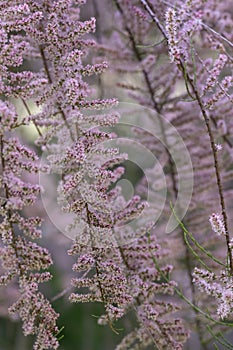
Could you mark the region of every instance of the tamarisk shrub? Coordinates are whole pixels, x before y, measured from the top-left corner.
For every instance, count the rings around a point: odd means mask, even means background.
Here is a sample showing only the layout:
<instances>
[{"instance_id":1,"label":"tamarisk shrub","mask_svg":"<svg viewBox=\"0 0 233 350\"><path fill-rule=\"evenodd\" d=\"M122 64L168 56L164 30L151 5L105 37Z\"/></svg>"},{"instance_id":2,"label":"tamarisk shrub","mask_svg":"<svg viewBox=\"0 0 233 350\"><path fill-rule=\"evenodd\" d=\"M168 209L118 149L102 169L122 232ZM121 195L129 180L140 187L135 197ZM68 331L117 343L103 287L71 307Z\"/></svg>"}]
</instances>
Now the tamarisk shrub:
<instances>
[{"instance_id":1,"label":"tamarisk shrub","mask_svg":"<svg viewBox=\"0 0 233 350\"><path fill-rule=\"evenodd\" d=\"M13 283L19 287L19 297L9 309L10 313L19 315L22 321L24 335L35 335L34 349L59 348L57 319L58 315L39 289L39 283L50 281L51 275L47 270L53 262L48 251L34 242L42 236L39 228L43 218L27 217L25 208L34 205L42 189L40 185L28 182L29 174L41 172L60 175L56 197L63 213L73 216L64 233L73 241L67 254L77 259L73 265L72 291L69 295L70 303L102 303L103 314L97 319L99 324L108 326L117 334L117 321L122 318L130 321L130 312L136 312L137 326L133 323L128 334L119 342L115 349L183 349L191 330L195 331L203 348L207 349L207 342L215 337L230 348L225 338L216 336L218 330L228 329L233 325L224 321L232 315L232 241L230 235L231 222L228 213L232 206L231 176L232 172L231 97L232 77L232 21L229 2L219 3L213 0L177 1L176 3L158 0L118 0L93 2L94 17L82 21L80 5L91 6L83 0L65 0L13 1L0 1L1 24L0 29L0 91L2 99L0 103L1 193L1 255L3 274L0 280L2 285ZM162 186L154 168L149 170L137 186L137 192L127 201L117 183L124 174L123 164L128 156L112 146L117 138L117 126L120 116L116 111L117 98L96 98L100 91L103 96L105 79L94 80L99 86L90 83L93 76L100 74L118 80L114 94L124 98L127 90L129 99L163 116L174 125L183 139L192 159L194 171L194 189L190 207L182 223L177 215L172 213L178 224L174 232L165 238L167 219L171 214L170 202L174 203L179 197L179 172L170 150L176 145L163 129L163 145L147 132L136 127L133 131L140 142L157 155L166 179L167 200L162 216L155 226L148 225L143 221L130 225L135 218L152 213L146 202L147 181L151 179L155 191ZM35 144L44 154L47 166L39 165L39 159L34 150L20 140L19 133L22 126L29 130L33 126L38 134ZM27 116L21 117L14 105L24 104ZM98 20L97 43L93 38ZM37 112L32 112L29 105L37 107ZM108 19L104 21L105 7ZM174 294L183 299L182 304Z\"/></svg>"},{"instance_id":2,"label":"tamarisk shrub","mask_svg":"<svg viewBox=\"0 0 233 350\"><path fill-rule=\"evenodd\" d=\"M58 200L65 198L64 211L75 214L74 222L70 223L68 230L77 231L74 237L75 242L69 251L70 255L79 255L73 267L73 271L86 271L82 277L73 278L72 285L77 289L89 288L87 294L74 292L70 296L70 302L84 302L95 301L103 303L105 313L99 320L100 324L108 323L114 331L113 322L121 317L132 307L137 311L139 325L137 336L128 337L118 346L123 347L128 343L136 348L158 343L162 346L168 345L169 349L180 348L188 335L179 319L166 317L171 313L177 310L176 306L162 299L155 299L155 294L173 294L175 283L170 281L161 283L160 270L153 265L154 253L158 258L164 254L157 244L155 237L148 242L149 236L121 249L118 243L125 234L123 224L141 213L146 207L137 195L126 202L117 187L109 188L123 175L124 169L118 166L127 157L118 153L116 149L105 149L101 144L113 138L113 134L100 130L100 127L114 125L120 117L115 113L90 115L84 111L113 107L118 102L114 99L91 99L92 90L83 77L103 72L107 67L106 62L93 64L84 62L90 49L96 45L92 39L83 37L95 30L95 18L81 22L79 6L85 1L45 1L9 2L1 1L2 30L1 53L1 93L7 99L21 100L29 115L21 120L10 102L2 102L1 111L2 136L1 140L2 178L1 184L5 201L2 207L2 253L3 267L8 272L2 276L2 283L7 283L17 276L21 295L18 300L8 311L18 313L23 322L24 335L36 334L34 349L58 348L56 320L58 316L50 304L38 290L38 283L49 280L52 276L47 272L36 272L47 268L53 263L47 250L30 241L25 237L40 238L40 233L36 227L41 223L40 218L24 218L21 213L25 205L33 205L40 191L40 186L27 184L23 180L24 172L39 172L38 158L32 150L20 144L12 134L17 134L17 127L33 124L39 135L35 145L49 153L46 171L61 170L62 176L58 189ZM29 99L41 109L35 114L31 113L28 104ZM35 71L25 69L23 65L26 60L35 65ZM162 268L164 273L170 273L171 265ZM141 226L141 234L147 230ZM143 254L139 253L143 243Z\"/></svg>"}]
</instances>

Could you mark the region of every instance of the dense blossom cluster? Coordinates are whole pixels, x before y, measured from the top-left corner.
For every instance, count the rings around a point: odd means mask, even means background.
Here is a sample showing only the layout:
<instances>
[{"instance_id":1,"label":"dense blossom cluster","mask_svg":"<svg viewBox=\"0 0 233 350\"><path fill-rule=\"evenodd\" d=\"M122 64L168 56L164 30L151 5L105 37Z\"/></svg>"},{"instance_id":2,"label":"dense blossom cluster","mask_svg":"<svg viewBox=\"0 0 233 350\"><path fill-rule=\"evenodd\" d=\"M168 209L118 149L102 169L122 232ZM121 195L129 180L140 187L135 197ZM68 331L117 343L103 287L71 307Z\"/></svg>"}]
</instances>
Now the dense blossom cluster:
<instances>
[{"instance_id":1,"label":"dense blossom cluster","mask_svg":"<svg viewBox=\"0 0 233 350\"><path fill-rule=\"evenodd\" d=\"M74 278L72 281L72 285L79 289L84 287L90 289L90 293L86 294L76 294L74 293L70 295L70 302L87 302L92 301L103 302L104 304L106 314L99 318L99 323L104 324L108 323L111 325L116 320L123 316L127 307L132 303L132 297L130 294L124 274L119 264L120 256L116 259L111 258L112 250L108 260L106 260L106 252L103 250L95 249L95 253L81 255L73 266L73 270L77 272L88 269L88 273L94 269L96 272L94 276L82 278Z\"/></svg>"},{"instance_id":2,"label":"dense blossom cluster","mask_svg":"<svg viewBox=\"0 0 233 350\"><path fill-rule=\"evenodd\" d=\"M232 277L229 277L224 270L217 275L214 273L203 269L195 268L193 274L193 278L194 282L202 292L212 296L216 299L218 305L217 309L217 313L220 318L223 319L231 317L233 309L233 298L232 281Z\"/></svg>"},{"instance_id":3,"label":"dense blossom cluster","mask_svg":"<svg viewBox=\"0 0 233 350\"><path fill-rule=\"evenodd\" d=\"M213 230L218 235L225 235L226 233L224 223L222 218L221 215L213 213L209 218L210 223Z\"/></svg>"},{"instance_id":4,"label":"dense blossom cluster","mask_svg":"<svg viewBox=\"0 0 233 350\"><path fill-rule=\"evenodd\" d=\"M176 13L174 9L170 8L166 13L166 29L168 40L169 47L170 51L170 55L171 61L172 62L175 60L179 60L180 58L180 51L178 43L177 32L177 20Z\"/></svg>"},{"instance_id":5,"label":"dense blossom cluster","mask_svg":"<svg viewBox=\"0 0 233 350\"><path fill-rule=\"evenodd\" d=\"M168 253L158 245L156 236L149 237L144 236L126 247L122 247L122 254L127 262L127 274L131 292L135 299L135 308L138 309L138 318L140 325L135 336L135 331L125 337L116 349L137 349L138 347L145 348L152 344L162 349L181 349L183 344L189 335L188 331L184 329L183 325L180 319L175 316L175 312L180 309L178 305L165 299L161 298L161 295L173 295L176 285L174 281L166 279L164 281L164 276L169 276L173 269L171 265L166 264L161 266L160 262Z\"/></svg>"},{"instance_id":6,"label":"dense blossom cluster","mask_svg":"<svg viewBox=\"0 0 233 350\"><path fill-rule=\"evenodd\" d=\"M10 136L16 127L19 119L12 105L2 102L0 111L3 121L3 129L0 136L1 146L1 181L0 181L2 204L0 212L1 214L1 248L0 248L3 273L0 278L1 285L6 285L17 278L18 282L20 295L19 298L9 309L10 313L19 315L23 322L23 331L25 335L36 334L36 339L34 349L49 349L52 345L55 350L58 346L56 335L58 331L56 324L58 315L53 309L49 302L38 289L38 284L49 281L52 277L50 273L41 271L48 269L52 263L51 257L46 248L42 248L36 242L30 241L40 238L41 233L38 227L41 225L41 219L37 217L31 217L25 218L22 214L24 208L35 203L40 190L40 186L26 182L25 173L38 172L39 168L37 163L38 157L33 151L22 145L18 139Z\"/></svg>"}]
</instances>

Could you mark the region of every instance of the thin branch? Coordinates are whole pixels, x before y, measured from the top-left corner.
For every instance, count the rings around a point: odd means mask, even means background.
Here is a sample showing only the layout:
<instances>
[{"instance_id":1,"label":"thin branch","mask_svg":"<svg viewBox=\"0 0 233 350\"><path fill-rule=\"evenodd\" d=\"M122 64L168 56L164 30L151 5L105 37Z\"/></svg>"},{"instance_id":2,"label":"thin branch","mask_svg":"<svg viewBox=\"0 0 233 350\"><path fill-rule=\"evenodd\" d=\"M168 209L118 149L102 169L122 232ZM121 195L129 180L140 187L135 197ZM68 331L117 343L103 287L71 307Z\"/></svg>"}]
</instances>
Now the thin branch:
<instances>
[{"instance_id":1,"label":"thin branch","mask_svg":"<svg viewBox=\"0 0 233 350\"><path fill-rule=\"evenodd\" d=\"M48 79L48 81L51 85L53 83L52 78L50 73L48 63L45 54L44 50L41 45L39 48L40 49L40 53L42 58L43 65ZM65 114L61 107L58 104L58 108L61 114L63 120L70 134L72 141L76 140L75 139L72 133L69 123L68 124L66 116Z\"/></svg>"},{"instance_id":2,"label":"thin branch","mask_svg":"<svg viewBox=\"0 0 233 350\"><path fill-rule=\"evenodd\" d=\"M25 98L21 98L21 100L28 114L28 116L31 116L32 114L28 105L24 99ZM35 121L33 121L33 123L40 137L41 136L42 138L42 134L40 130Z\"/></svg>"}]
</instances>

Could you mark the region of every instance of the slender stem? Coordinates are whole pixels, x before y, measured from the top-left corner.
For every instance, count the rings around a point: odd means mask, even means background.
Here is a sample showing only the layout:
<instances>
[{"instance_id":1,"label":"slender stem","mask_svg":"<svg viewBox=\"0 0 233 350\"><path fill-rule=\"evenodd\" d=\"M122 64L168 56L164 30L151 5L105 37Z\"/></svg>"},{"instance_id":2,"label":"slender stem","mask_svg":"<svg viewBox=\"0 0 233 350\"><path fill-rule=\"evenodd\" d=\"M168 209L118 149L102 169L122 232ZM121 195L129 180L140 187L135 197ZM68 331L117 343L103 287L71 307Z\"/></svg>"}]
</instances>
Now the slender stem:
<instances>
[{"instance_id":1,"label":"slender stem","mask_svg":"<svg viewBox=\"0 0 233 350\"><path fill-rule=\"evenodd\" d=\"M64 289L59 293L54 296L51 300L52 302L57 300L61 298L66 294L71 291L74 287L72 286L68 286L68 287ZM86 271L85 272L81 277L81 278L85 278L89 273L92 270L90 269Z\"/></svg>"},{"instance_id":2,"label":"slender stem","mask_svg":"<svg viewBox=\"0 0 233 350\"><path fill-rule=\"evenodd\" d=\"M66 294L72 290L73 288L73 286L70 286L66 288L59 293L53 297L51 298L51 302L53 302L61 298Z\"/></svg>"},{"instance_id":3,"label":"slender stem","mask_svg":"<svg viewBox=\"0 0 233 350\"><path fill-rule=\"evenodd\" d=\"M96 31L95 32L98 43L101 43L102 39L101 32L101 25L100 12L99 8L98 3L96 0L92 0L92 4L94 13L94 17L96 18L96 23L97 23L96 27ZM100 91L99 92L99 97L101 100L104 96L104 86L102 80L101 75L97 75L98 86Z\"/></svg>"},{"instance_id":4,"label":"slender stem","mask_svg":"<svg viewBox=\"0 0 233 350\"><path fill-rule=\"evenodd\" d=\"M147 12L148 12L150 16L156 24L160 31L163 35L166 40L167 40L167 37L166 32L164 28L155 14L148 2L149 1L144 0L140 0L141 3L144 7Z\"/></svg>"},{"instance_id":5,"label":"slender stem","mask_svg":"<svg viewBox=\"0 0 233 350\"><path fill-rule=\"evenodd\" d=\"M45 54L44 50L41 45L39 48L40 49L40 53L42 58L43 65L48 79L48 81L51 85L53 83L52 78L50 73L48 63ZM76 140L75 139L72 133L70 126L68 122L65 114L61 107L58 104L58 109L61 114L63 120L70 134L72 141Z\"/></svg>"},{"instance_id":6,"label":"slender stem","mask_svg":"<svg viewBox=\"0 0 233 350\"><path fill-rule=\"evenodd\" d=\"M220 265L226 268L226 265L216 258L201 245L194 237L192 233L187 230L183 223L179 219L173 208L171 206L173 214L175 217L177 221L181 227L183 231L187 238L188 235L189 237L196 246L198 248L206 255L215 262Z\"/></svg>"},{"instance_id":7,"label":"slender stem","mask_svg":"<svg viewBox=\"0 0 233 350\"><path fill-rule=\"evenodd\" d=\"M30 110L28 105L24 99L25 98L21 98L21 100L28 114L28 116L31 116L32 114ZM42 133L41 132L35 121L33 121L33 123L39 135L42 137Z\"/></svg>"},{"instance_id":8,"label":"slender stem","mask_svg":"<svg viewBox=\"0 0 233 350\"><path fill-rule=\"evenodd\" d=\"M222 336L223 340L218 335L214 334L214 332L210 329L212 328L207 325L207 328L209 332L215 340L216 339L222 346L223 344L224 348L226 348L230 350L232 350L233 348L232 344L227 341L226 341Z\"/></svg>"},{"instance_id":9,"label":"slender stem","mask_svg":"<svg viewBox=\"0 0 233 350\"><path fill-rule=\"evenodd\" d=\"M100 277L101 273L99 267L97 259L95 257L95 266L97 278L97 281L101 296L102 301L105 307L107 303L103 288L102 289L102 285L100 281ZM92 225L90 215L90 213L87 202L85 206L86 210L87 222L90 229L92 232ZM117 335L118 333L114 328L111 320L107 311L106 312L109 326ZM92 247L93 253L94 251L94 244L92 235L91 234Z\"/></svg>"}]
</instances>

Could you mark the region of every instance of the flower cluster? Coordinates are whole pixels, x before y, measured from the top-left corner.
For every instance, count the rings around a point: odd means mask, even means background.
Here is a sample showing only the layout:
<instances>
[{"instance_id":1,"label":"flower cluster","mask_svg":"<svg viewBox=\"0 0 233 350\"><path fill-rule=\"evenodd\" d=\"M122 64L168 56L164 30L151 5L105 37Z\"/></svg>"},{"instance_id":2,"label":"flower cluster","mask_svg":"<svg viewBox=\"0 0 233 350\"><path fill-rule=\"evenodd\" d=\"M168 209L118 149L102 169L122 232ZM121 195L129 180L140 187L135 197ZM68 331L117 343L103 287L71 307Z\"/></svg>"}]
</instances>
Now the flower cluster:
<instances>
[{"instance_id":1,"label":"flower cluster","mask_svg":"<svg viewBox=\"0 0 233 350\"><path fill-rule=\"evenodd\" d=\"M90 292L87 294L78 293L80 294L72 293L70 296L70 302L86 302L95 301L104 303L105 314L99 318L99 324L108 324L112 327L113 322L120 318L124 315L126 309L129 307L133 300L128 288L126 278L119 264L120 256L116 259L110 258L113 253L113 248L107 261L106 258L107 253L102 249L95 249L94 252L81 255L73 266L73 270L77 272L84 270L87 270L87 274L91 274L93 277L86 277L74 278L72 281L72 285L79 289L84 287L89 288ZM72 254L75 252L72 248ZM117 250L114 254L117 255Z\"/></svg>"},{"instance_id":2,"label":"flower cluster","mask_svg":"<svg viewBox=\"0 0 233 350\"><path fill-rule=\"evenodd\" d=\"M15 280L18 280L20 297L9 309L10 314L18 314L23 323L23 329L24 335L35 334L36 338L34 349L41 349L58 348L58 342L56 336L58 330L56 323L58 315L53 309L49 302L38 289L39 284L50 280L52 276L49 272L41 272L48 269L52 263L51 257L47 249L40 247L36 242L30 241L40 238L41 233L38 228L41 224L41 219L37 217L24 217L23 212L24 208L35 203L40 192L40 186L26 182L24 172L30 173L38 171L37 156L33 151L22 145L17 138L8 136L13 133L19 119L12 105L6 104L2 102L1 105L0 115L7 130L3 130L0 137L1 149L1 175L0 180L1 196L4 201L0 209L1 217L1 221L0 225L1 231L1 261L4 272L0 278L0 285L6 285Z\"/></svg>"},{"instance_id":3,"label":"flower cluster","mask_svg":"<svg viewBox=\"0 0 233 350\"><path fill-rule=\"evenodd\" d=\"M177 31L177 16L175 10L170 8L170 9L167 10L166 15L166 30L168 39L168 43L170 52L171 63L172 62L176 60L179 61L180 57L180 51L178 46Z\"/></svg>"},{"instance_id":4,"label":"flower cluster","mask_svg":"<svg viewBox=\"0 0 233 350\"><path fill-rule=\"evenodd\" d=\"M203 269L195 268L193 275L193 280L200 290L205 293L215 298L217 303L217 315L222 319L228 318L232 317L233 305L232 277L229 277L225 271L221 271L218 275L214 273Z\"/></svg>"},{"instance_id":5,"label":"flower cluster","mask_svg":"<svg viewBox=\"0 0 233 350\"><path fill-rule=\"evenodd\" d=\"M226 233L226 231L222 216L218 214L213 213L209 218L209 221L214 232L218 234L216 235L225 235Z\"/></svg>"},{"instance_id":6,"label":"flower cluster","mask_svg":"<svg viewBox=\"0 0 233 350\"><path fill-rule=\"evenodd\" d=\"M134 302L139 324L139 327L131 333L127 335L117 347L117 350L130 349L135 349L139 348L144 349L151 345L155 345L162 349L182 349L182 345L187 339L190 333L185 329L181 320L174 315L180 308L178 305L163 298L160 296L173 295L175 291L176 283L169 278L173 268L171 265L163 265L162 261L168 253L158 245L156 235L151 236L145 236L136 240L131 244L122 248L122 254L127 266L127 274L131 292L134 297Z\"/></svg>"}]
</instances>

